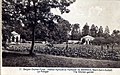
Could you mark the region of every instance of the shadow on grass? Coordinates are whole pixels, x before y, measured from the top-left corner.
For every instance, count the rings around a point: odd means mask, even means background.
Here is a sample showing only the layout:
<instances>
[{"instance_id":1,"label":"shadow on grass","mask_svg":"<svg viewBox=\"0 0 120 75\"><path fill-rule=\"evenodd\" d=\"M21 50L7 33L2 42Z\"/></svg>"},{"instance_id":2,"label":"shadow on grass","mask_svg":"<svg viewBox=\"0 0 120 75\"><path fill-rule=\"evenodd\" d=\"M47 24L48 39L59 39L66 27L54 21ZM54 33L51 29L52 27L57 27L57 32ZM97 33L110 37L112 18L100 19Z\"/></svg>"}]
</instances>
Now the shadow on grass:
<instances>
[{"instance_id":1,"label":"shadow on grass","mask_svg":"<svg viewBox=\"0 0 120 75\"><path fill-rule=\"evenodd\" d=\"M104 60L96 60L92 59L76 58L67 57L59 56L48 55L42 54L34 56L29 55L29 54L13 53L7 52L3 52L2 55L2 66L7 67L80 67L95 68L115 68L120 67L120 61L116 61Z\"/></svg>"},{"instance_id":2,"label":"shadow on grass","mask_svg":"<svg viewBox=\"0 0 120 75\"><path fill-rule=\"evenodd\" d=\"M11 57L15 57L26 56L33 57L37 55L33 55L21 53L14 53L6 52L2 52L2 58Z\"/></svg>"}]
</instances>

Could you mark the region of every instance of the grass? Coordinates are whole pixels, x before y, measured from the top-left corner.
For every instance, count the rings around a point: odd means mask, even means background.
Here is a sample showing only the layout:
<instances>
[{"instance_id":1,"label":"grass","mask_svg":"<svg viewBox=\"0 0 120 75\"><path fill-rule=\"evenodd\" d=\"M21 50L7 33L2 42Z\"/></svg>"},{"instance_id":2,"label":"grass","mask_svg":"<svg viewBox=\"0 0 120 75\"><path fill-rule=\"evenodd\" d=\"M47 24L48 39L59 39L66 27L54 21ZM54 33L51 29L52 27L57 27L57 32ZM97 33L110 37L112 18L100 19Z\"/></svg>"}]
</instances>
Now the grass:
<instances>
[{"instance_id":1,"label":"grass","mask_svg":"<svg viewBox=\"0 0 120 75\"><path fill-rule=\"evenodd\" d=\"M103 60L88 59L82 58L74 58L61 56L57 56L49 55L41 54L34 56L30 56L26 54L13 53L7 52L3 52L2 55L2 59L3 57L2 62L4 64L2 64L5 68L5 66L9 67L7 66L12 67L85 67L89 68L87 67L92 68L120 68L120 61Z\"/></svg>"},{"instance_id":2,"label":"grass","mask_svg":"<svg viewBox=\"0 0 120 75\"><path fill-rule=\"evenodd\" d=\"M120 61L119 57L118 59L112 58L117 55L111 55L112 56L110 57L106 57L109 56L110 56L110 54L114 54L109 51L112 49L107 50L105 46L104 47L104 51L103 49L102 51L100 46L95 46L91 45L89 46L85 45L73 44L69 44L69 47L72 48L67 50L61 49L65 47L65 44L56 44L53 46L59 49L47 49L45 45L43 44L35 43L34 51L38 54L35 56L30 56L27 54L25 53L28 53L30 49L31 44L26 43L22 43L19 45L9 45L11 46L7 53L3 51L2 56L2 65L8 67L79 67L102 68L120 68ZM114 52L120 55L120 48L119 46L115 46L117 47L114 47ZM77 57L75 53L77 52ZM104 58L102 57L105 56L107 56ZM54 53L58 53L58 54L54 54ZM59 54L60 52L62 54ZM78 54L82 54L78 56L79 55ZM83 57L84 55L84 59ZM98 57L100 58L97 58Z\"/></svg>"}]
</instances>

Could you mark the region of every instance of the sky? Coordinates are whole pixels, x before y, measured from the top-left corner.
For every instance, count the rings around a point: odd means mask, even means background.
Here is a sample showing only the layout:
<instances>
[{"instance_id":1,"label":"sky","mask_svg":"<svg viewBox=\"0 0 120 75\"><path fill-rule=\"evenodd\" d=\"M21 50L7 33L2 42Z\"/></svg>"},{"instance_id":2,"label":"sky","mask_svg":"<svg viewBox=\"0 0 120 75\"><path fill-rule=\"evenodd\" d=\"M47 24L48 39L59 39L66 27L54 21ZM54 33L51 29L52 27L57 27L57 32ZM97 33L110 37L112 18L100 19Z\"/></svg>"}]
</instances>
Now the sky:
<instances>
[{"instance_id":1,"label":"sky","mask_svg":"<svg viewBox=\"0 0 120 75\"><path fill-rule=\"evenodd\" d=\"M104 30L106 26L108 26L110 30L110 33L112 33L112 31L116 29L119 30L120 30L120 0L76 0L76 2L75 2L68 7L70 10L70 12L69 13L65 13L61 15L61 14L59 10L57 9L52 9L51 12L53 12L55 14L60 15L65 19L67 20L72 24L79 23L81 28L82 30L82 28L86 23L87 22L90 27L93 23L94 24L99 27L102 26L103 26L103 28Z\"/></svg>"}]
</instances>

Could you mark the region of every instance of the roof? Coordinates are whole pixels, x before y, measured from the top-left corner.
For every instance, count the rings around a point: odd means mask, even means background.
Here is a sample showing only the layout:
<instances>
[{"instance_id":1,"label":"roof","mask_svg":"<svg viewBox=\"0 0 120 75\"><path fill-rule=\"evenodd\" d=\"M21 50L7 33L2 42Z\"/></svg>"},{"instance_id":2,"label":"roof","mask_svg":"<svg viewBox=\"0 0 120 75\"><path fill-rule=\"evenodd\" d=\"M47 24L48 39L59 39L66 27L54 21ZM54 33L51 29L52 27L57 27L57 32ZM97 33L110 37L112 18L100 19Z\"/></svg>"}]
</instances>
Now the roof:
<instances>
[{"instance_id":1,"label":"roof","mask_svg":"<svg viewBox=\"0 0 120 75\"><path fill-rule=\"evenodd\" d=\"M82 37L82 39L87 39L94 40L95 38L89 35Z\"/></svg>"},{"instance_id":2,"label":"roof","mask_svg":"<svg viewBox=\"0 0 120 75\"><path fill-rule=\"evenodd\" d=\"M10 33L13 35L20 35L14 31Z\"/></svg>"}]
</instances>

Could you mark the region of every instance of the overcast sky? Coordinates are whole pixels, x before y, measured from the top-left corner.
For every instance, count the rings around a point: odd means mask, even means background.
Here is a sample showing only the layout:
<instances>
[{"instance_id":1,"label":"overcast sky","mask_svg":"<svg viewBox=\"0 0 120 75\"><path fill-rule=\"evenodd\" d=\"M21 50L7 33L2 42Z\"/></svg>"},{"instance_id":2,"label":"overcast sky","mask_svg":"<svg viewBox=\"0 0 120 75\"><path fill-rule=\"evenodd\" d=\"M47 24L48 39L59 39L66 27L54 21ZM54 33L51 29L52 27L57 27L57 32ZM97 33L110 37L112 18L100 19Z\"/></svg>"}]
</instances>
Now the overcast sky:
<instances>
[{"instance_id":1,"label":"overcast sky","mask_svg":"<svg viewBox=\"0 0 120 75\"><path fill-rule=\"evenodd\" d=\"M53 11L55 15L56 14L60 15L65 19L69 21L71 24L78 23L79 23L81 28L85 25L86 21L90 27L93 24L97 25L99 28L99 26L103 26L104 29L106 26L110 26L109 27L111 33L114 29L116 29L120 30L120 1L118 0L76 0L76 2L72 4L72 5L68 7L70 9L70 13L64 14L61 15L60 12L58 9L52 9L52 13Z\"/></svg>"}]
</instances>

